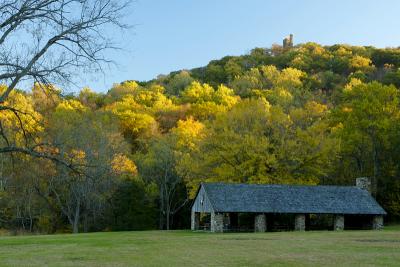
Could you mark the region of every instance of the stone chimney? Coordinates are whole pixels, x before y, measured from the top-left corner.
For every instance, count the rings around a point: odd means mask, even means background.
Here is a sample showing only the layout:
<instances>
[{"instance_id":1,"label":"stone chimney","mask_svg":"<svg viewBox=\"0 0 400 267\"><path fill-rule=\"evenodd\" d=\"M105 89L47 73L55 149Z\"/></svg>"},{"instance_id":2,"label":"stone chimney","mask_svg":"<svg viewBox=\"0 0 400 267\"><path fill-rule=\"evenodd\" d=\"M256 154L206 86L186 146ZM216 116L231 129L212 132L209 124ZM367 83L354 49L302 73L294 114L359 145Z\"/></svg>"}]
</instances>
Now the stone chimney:
<instances>
[{"instance_id":1,"label":"stone chimney","mask_svg":"<svg viewBox=\"0 0 400 267\"><path fill-rule=\"evenodd\" d=\"M356 178L356 186L360 188L360 189L367 190L369 192L371 192L371 182L370 178L366 177L358 177L360 178Z\"/></svg>"}]
</instances>

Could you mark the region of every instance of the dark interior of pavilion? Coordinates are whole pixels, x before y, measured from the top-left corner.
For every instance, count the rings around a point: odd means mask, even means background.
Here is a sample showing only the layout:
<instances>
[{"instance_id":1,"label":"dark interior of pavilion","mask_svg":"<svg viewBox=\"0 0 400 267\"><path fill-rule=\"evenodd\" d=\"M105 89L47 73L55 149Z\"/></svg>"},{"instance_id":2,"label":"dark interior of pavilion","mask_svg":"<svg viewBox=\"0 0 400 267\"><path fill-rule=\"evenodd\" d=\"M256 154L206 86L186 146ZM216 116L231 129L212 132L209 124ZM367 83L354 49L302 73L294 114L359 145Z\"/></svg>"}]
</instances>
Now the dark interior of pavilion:
<instances>
[{"instance_id":1,"label":"dark interior of pavilion","mask_svg":"<svg viewBox=\"0 0 400 267\"><path fill-rule=\"evenodd\" d=\"M224 232L254 232L254 221L255 213L224 213ZM291 231L295 230L295 214L268 213L270 214L266 214L267 224L267 231L271 232L286 231ZM305 218L305 229L310 231L333 230L333 225L334 215L330 214L307 214ZM372 216L364 215L344 215L345 220L344 229L349 230L364 230L371 229ZM210 231L211 223L210 225L211 217L211 213L201 213L200 218L199 230Z\"/></svg>"}]
</instances>

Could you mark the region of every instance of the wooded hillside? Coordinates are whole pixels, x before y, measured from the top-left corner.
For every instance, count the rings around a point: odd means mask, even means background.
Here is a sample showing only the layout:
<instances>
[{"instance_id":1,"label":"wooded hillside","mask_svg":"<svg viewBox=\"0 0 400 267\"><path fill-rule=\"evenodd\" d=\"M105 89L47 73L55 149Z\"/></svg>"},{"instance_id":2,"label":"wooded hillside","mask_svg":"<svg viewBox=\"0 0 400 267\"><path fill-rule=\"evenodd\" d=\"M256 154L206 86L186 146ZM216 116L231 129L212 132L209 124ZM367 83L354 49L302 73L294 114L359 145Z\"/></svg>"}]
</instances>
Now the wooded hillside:
<instances>
[{"instance_id":1,"label":"wooded hillside","mask_svg":"<svg viewBox=\"0 0 400 267\"><path fill-rule=\"evenodd\" d=\"M96 93L94 89L84 88L74 95L64 95L62 89L49 84L37 82L29 92L13 90L4 105L10 108L0 113L1 144L5 147L29 147L30 151L47 156L33 157L31 153L0 153L0 228L43 232L186 228L189 224L188 208L199 184L204 181L280 184L321 184L354 185L356 177L371 177L373 194L388 213L387 220L400 220L400 48L383 49L344 45L322 46L315 43L307 43L288 48L275 45L270 48L255 48L248 54L241 56L230 56L211 61L207 66L190 70L183 70L160 76L150 81L126 81L115 85L106 93ZM7 89L5 85L0 88L0 93Z\"/></svg>"}]
</instances>

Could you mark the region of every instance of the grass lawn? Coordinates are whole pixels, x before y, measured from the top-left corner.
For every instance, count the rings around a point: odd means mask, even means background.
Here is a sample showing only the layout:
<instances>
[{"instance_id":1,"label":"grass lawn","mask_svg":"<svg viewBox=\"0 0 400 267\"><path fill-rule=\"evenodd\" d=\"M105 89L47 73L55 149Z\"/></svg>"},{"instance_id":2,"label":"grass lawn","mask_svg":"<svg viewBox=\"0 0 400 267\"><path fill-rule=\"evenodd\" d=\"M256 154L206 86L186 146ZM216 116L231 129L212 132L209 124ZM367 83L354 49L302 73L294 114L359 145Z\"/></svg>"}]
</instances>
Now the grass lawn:
<instances>
[{"instance_id":1,"label":"grass lawn","mask_svg":"<svg viewBox=\"0 0 400 267\"><path fill-rule=\"evenodd\" d=\"M232 233L218 234L184 231L172 231L114 232L104 233L28 236L6 236L0 237L0 266L189 266L319 266L400 266L400 227L388 227L382 231L351 231L335 232L331 231L311 232L251 233Z\"/></svg>"}]
</instances>

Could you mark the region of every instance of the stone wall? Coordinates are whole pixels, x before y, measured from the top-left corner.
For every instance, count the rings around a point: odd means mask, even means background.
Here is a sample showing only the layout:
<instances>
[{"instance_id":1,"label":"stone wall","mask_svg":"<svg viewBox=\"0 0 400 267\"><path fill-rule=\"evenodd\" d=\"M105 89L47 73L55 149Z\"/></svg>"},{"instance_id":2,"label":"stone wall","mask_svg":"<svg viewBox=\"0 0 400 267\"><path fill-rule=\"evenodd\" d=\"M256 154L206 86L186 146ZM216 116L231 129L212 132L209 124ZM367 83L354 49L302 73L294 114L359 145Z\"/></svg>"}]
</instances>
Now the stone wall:
<instances>
[{"instance_id":1,"label":"stone wall","mask_svg":"<svg viewBox=\"0 0 400 267\"><path fill-rule=\"evenodd\" d=\"M191 230L197 230L199 229L200 219L200 213L196 212L192 212L191 215Z\"/></svg>"},{"instance_id":2,"label":"stone wall","mask_svg":"<svg viewBox=\"0 0 400 267\"><path fill-rule=\"evenodd\" d=\"M211 215L211 232L223 232L224 228L224 218L223 213L216 213L212 212Z\"/></svg>"},{"instance_id":3,"label":"stone wall","mask_svg":"<svg viewBox=\"0 0 400 267\"><path fill-rule=\"evenodd\" d=\"M334 216L334 220L333 227L336 232L337 231L344 230L344 216L342 215L336 215Z\"/></svg>"},{"instance_id":4,"label":"stone wall","mask_svg":"<svg viewBox=\"0 0 400 267\"><path fill-rule=\"evenodd\" d=\"M372 229L375 230L379 230L383 229L384 225L383 220L383 216L381 215L377 215L373 217L372 222Z\"/></svg>"},{"instance_id":5,"label":"stone wall","mask_svg":"<svg viewBox=\"0 0 400 267\"><path fill-rule=\"evenodd\" d=\"M255 232L265 232L267 230L266 215L264 214L257 214L255 217L255 223L254 228Z\"/></svg>"},{"instance_id":6,"label":"stone wall","mask_svg":"<svg viewBox=\"0 0 400 267\"><path fill-rule=\"evenodd\" d=\"M305 231L305 215L303 214L296 214L295 217L295 230L298 231Z\"/></svg>"}]
</instances>

